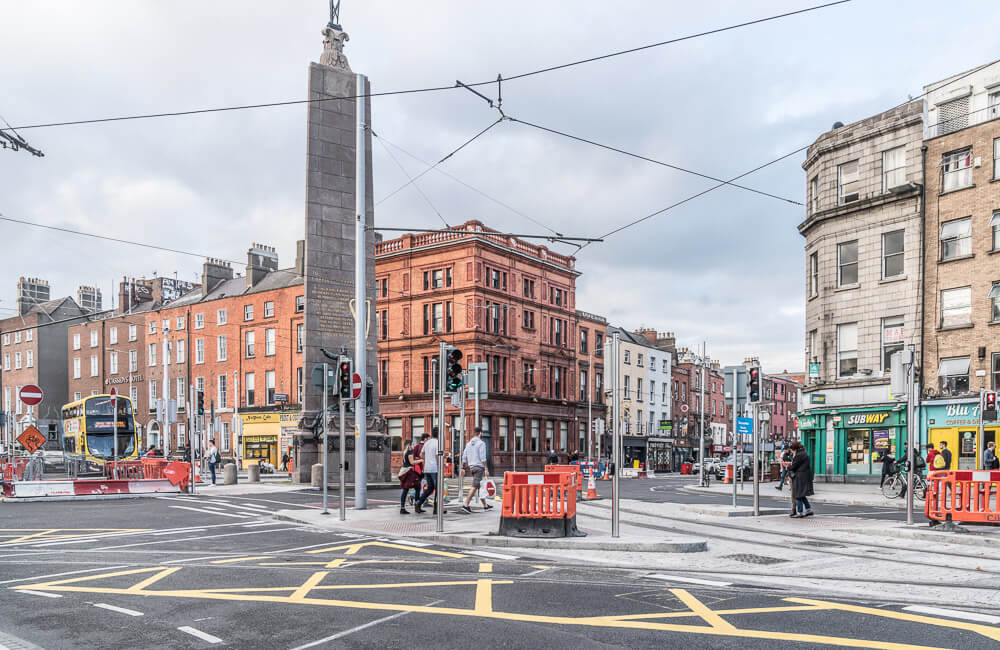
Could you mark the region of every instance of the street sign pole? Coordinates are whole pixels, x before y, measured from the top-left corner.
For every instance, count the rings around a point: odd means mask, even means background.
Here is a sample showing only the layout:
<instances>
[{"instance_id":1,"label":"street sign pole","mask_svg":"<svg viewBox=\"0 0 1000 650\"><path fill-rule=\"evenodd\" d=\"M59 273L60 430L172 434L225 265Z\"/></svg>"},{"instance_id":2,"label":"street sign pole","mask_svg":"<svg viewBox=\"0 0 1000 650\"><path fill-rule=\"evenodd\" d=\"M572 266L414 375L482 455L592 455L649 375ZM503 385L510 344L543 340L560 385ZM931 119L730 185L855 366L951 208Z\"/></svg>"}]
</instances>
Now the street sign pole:
<instances>
[{"instance_id":1,"label":"street sign pole","mask_svg":"<svg viewBox=\"0 0 1000 650\"><path fill-rule=\"evenodd\" d=\"M195 495L196 471L195 467L196 459L196 441L200 445L200 437L197 433L195 423L198 416L193 412L195 401L194 390L194 386L189 385L189 392L186 412L187 426L189 442L190 478L189 482L190 488L190 494Z\"/></svg>"},{"instance_id":2,"label":"street sign pole","mask_svg":"<svg viewBox=\"0 0 1000 650\"><path fill-rule=\"evenodd\" d=\"M346 521L346 425L345 420L346 400L339 396L339 447L340 451L339 482L339 517L340 521ZM357 454L357 445L355 445L355 454Z\"/></svg>"},{"instance_id":3,"label":"street sign pole","mask_svg":"<svg viewBox=\"0 0 1000 650\"><path fill-rule=\"evenodd\" d=\"M707 353L706 349L707 343L703 341L702 355L701 360L701 385L700 408L700 437L699 460L700 465L699 480L701 486L707 486L705 471L704 453L705 447L705 433L704 429L705 423L705 385L706 377L705 366Z\"/></svg>"},{"instance_id":4,"label":"street sign pole","mask_svg":"<svg viewBox=\"0 0 1000 650\"><path fill-rule=\"evenodd\" d=\"M110 399L113 422L113 434L112 438L113 456L113 465L115 478L118 472L117 461L118 463L118 442L117 419L118 415L117 408L117 400L116 389L112 386Z\"/></svg>"},{"instance_id":5,"label":"street sign pole","mask_svg":"<svg viewBox=\"0 0 1000 650\"><path fill-rule=\"evenodd\" d=\"M592 472L592 468L591 464L592 460L593 426L592 409L592 390L593 372L592 367L593 347L591 346L588 358L588 371L586 388L587 394L587 404L588 408L587 423L587 452L588 472ZM515 454L516 452L516 444L515 446Z\"/></svg>"},{"instance_id":6,"label":"street sign pole","mask_svg":"<svg viewBox=\"0 0 1000 650\"><path fill-rule=\"evenodd\" d=\"M323 394L321 420L323 429L322 448L322 515L329 515L328 508L328 458L329 454L328 439L328 410L329 388L329 363L323 362ZM344 452L343 447L341 447L341 475L343 475L343 460ZM343 508L344 496L342 490L339 496L341 504L341 508Z\"/></svg>"},{"instance_id":7,"label":"street sign pole","mask_svg":"<svg viewBox=\"0 0 1000 650\"><path fill-rule=\"evenodd\" d=\"M434 498L435 496L436 523L435 528L436 532L443 532L443 518L445 501L444 480L444 446L445 436L443 436L445 407L444 395L446 379L446 343L442 341L439 344L438 383L438 403L439 418L437 456L437 482Z\"/></svg>"},{"instance_id":8,"label":"street sign pole","mask_svg":"<svg viewBox=\"0 0 1000 650\"><path fill-rule=\"evenodd\" d=\"M620 401L621 397L620 390L620 368L619 364L620 342L620 334L616 331L613 336L613 349L612 354L614 373L614 408L612 461L614 465L614 473L612 477L612 537L619 538L619 503L620 499L619 486L620 474L622 470L621 461L621 442Z\"/></svg>"},{"instance_id":9,"label":"street sign pole","mask_svg":"<svg viewBox=\"0 0 1000 650\"><path fill-rule=\"evenodd\" d=\"M753 455L753 512L755 517L759 517L760 513L759 492L759 471L760 467L759 458L759 442L761 426L761 408L759 404L755 404L752 429L753 441L752 451Z\"/></svg>"},{"instance_id":10,"label":"street sign pole","mask_svg":"<svg viewBox=\"0 0 1000 650\"><path fill-rule=\"evenodd\" d=\"M910 469L907 476L907 525L913 525L914 496L913 491L913 480L916 469L915 461L917 452L915 441L916 424L915 419L916 403L914 387L915 379L915 365L914 344L908 344L908 355L910 363L907 386L907 429L909 464ZM980 440L982 440L982 401L980 407Z\"/></svg>"},{"instance_id":11,"label":"street sign pole","mask_svg":"<svg viewBox=\"0 0 1000 650\"><path fill-rule=\"evenodd\" d=\"M355 74L356 104L355 190L356 212L355 245L355 373L360 375L361 391L355 402L355 425L356 429L355 450L355 509L363 510L367 508L367 477L366 408L368 309L366 294L367 265L366 252L366 239L368 234L366 228L367 201L366 196L366 137L367 133L366 112L365 75ZM345 498L341 492L341 502Z\"/></svg>"},{"instance_id":12,"label":"street sign pole","mask_svg":"<svg viewBox=\"0 0 1000 650\"><path fill-rule=\"evenodd\" d=\"M459 447L459 489L458 493L460 501L464 492L464 472L461 466L462 462L461 458L464 453L465 442L466 438L465 432L466 426L466 401L467 397L466 392L467 378L467 373L462 373L466 375L462 385L459 389L460 393L460 414L459 418L461 425L458 433Z\"/></svg>"},{"instance_id":13,"label":"street sign pole","mask_svg":"<svg viewBox=\"0 0 1000 650\"><path fill-rule=\"evenodd\" d=\"M732 409L733 415L733 444L731 449L733 464L733 477L732 486L733 490L732 497L732 505L735 509L737 505L737 488L736 483L737 467L736 462L737 456L736 452L737 446L737 442L740 437L737 428L737 420L739 409L738 371L736 367L733 367L733 405Z\"/></svg>"}]
</instances>

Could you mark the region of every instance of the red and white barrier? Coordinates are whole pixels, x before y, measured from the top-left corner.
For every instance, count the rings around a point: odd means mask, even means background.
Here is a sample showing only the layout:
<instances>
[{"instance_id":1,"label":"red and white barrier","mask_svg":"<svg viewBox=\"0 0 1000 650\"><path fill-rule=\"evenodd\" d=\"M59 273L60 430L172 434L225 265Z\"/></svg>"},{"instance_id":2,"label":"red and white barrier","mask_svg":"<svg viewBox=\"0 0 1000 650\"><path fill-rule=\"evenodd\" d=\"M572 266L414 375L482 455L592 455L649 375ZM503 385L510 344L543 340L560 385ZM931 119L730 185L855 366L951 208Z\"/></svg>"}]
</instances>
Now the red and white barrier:
<instances>
[{"instance_id":1,"label":"red and white barrier","mask_svg":"<svg viewBox=\"0 0 1000 650\"><path fill-rule=\"evenodd\" d=\"M29 498L129 494L180 493L181 489L166 479L132 480L83 479L79 480L50 480L15 482L6 485L5 496L16 498Z\"/></svg>"}]
</instances>

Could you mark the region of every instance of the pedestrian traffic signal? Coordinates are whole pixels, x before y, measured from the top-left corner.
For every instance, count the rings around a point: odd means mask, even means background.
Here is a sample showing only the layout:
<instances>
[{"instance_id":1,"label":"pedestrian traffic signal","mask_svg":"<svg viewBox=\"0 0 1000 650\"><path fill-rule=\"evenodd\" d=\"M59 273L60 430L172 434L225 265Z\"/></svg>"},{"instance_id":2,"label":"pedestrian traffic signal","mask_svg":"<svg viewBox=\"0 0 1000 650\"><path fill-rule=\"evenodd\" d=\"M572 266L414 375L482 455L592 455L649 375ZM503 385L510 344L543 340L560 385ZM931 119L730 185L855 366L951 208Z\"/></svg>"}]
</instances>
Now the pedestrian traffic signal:
<instances>
[{"instance_id":1,"label":"pedestrian traffic signal","mask_svg":"<svg viewBox=\"0 0 1000 650\"><path fill-rule=\"evenodd\" d=\"M196 391L196 397L197 415L204 415L205 411L204 404L204 391Z\"/></svg>"},{"instance_id":2,"label":"pedestrian traffic signal","mask_svg":"<svg viewBox=\"0 0 1000 650\"><path fill-rule=\"evenodd\" d=\"M340 356L338 363L337 382L337 389L342 399L351 399L352 395L353 363L349 356Z\"/></svg>"},{"instance_id":3,"label":"pedestrian traffic signal","mask_svg":"<svg viewBox=\"0 0 1000 650\"><path fill-rule=\"evenodd\" d=\"M996 421L998 413L997 410L997 404L996 400L997 396L996 392L990 392L985 392L985 404L983 412L983 420Z\"/></svg>"},{"instance_id":4,"label":"pedestrian traffic signal","mask_svg":"<svg viewBox=\"0 0 1000 650\"><path fill-rule=\"evenodd\" d=\"M748 403L758 403L761 401L760 368L757 366L751 366L748 370Z\"/></svg>"},{"instance_id":5,"label":"pedestrian traffic signal","mask_svg":"<svg viewBox=\"0 0 1000 650\"><path fill-rule=\"evenodd\" d=\"M464 384L462 376L463 370L460 362L463 356L462 352L456 348L449 346L446 350L446 373L445 392L455 392Z\"/></svg>"}]
</instances>

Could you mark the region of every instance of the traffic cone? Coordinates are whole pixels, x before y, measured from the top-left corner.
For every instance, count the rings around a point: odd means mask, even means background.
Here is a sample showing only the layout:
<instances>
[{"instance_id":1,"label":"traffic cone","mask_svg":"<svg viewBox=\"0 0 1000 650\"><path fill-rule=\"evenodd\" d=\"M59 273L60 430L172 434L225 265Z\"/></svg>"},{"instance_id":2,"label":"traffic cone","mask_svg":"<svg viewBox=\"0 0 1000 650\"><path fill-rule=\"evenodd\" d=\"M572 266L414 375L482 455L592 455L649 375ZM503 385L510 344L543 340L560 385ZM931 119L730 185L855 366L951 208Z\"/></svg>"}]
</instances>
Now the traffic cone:
<instances>
[{"instance_id":1,"label":"traffic cone","mask_svg":"<svg viewBox=\"0 0 1000 650\"><path fill-rule=\"evenodd\" d=\"M595 500L600 498L598 494L597 494L595 481L592 472L589 477L587 491L584 500Z\"/></svg>"}]
</instances>

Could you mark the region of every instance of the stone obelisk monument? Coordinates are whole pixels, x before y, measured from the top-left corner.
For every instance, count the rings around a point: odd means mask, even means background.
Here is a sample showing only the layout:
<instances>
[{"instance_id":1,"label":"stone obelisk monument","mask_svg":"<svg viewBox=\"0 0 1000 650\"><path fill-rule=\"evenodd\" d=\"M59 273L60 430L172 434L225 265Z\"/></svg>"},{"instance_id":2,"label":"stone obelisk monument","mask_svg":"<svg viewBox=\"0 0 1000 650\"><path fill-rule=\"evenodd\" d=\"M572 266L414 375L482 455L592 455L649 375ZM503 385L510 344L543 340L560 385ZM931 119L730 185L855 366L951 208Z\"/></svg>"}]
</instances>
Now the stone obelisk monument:
<instances>
[{"instance_id":1,"label":"stone obelisk monument","mask_svg":"<svg viewBox=\"0 0 1000 650\"><path fill-rule=\"evenodd\" d=\"M331 2L331 20L322 31L324 48L319 63L310 63L308 119L304 264L305 304L305 339L303 349L303 380L305 396L296 447L295 480L309 483L313 464L323 462L317 433L321 431L322 389L310 381L313 367L328 360L323 350L333 355L348 354L355 360L356 372L359 358L355 350L355 317L373 321L375 288L371 138L370 127L364 134L365 213L366 237L364 248L366 305L354 305L357 219L356 182L357 146L356 95L370 93L366 77L361 89L343 51L348 37L339 24L339 2ZM369 482L389 480L389 444L378 407L377 372L376 328L367 326L367 361L363 375L369 379L367 390L371 407L346 412L348 481L353 483L356 418L365 418L367 433L367 474ZM339 426L338 399L332 396L328 415L330 456L328 480L335 484L339 473ZM364 101L364 124L371 125L371 101Z\"/></svg>"}]
</instances>

